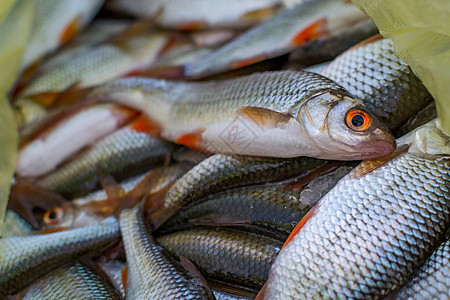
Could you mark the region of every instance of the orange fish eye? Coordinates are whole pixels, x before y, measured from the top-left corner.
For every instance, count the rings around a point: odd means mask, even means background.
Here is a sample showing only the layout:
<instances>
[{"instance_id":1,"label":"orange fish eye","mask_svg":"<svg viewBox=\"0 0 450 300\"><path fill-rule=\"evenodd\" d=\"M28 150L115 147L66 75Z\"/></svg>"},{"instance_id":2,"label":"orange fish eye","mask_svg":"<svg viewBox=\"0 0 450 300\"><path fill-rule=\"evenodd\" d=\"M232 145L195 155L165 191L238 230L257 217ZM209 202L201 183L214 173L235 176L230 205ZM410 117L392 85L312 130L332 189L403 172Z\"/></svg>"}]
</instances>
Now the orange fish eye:
<instances>
[{"instance_id":1,"label":"orange fish eye","mask_svg":"<svg viewBox=\"0 0 450 300\"><path fill-rule=\"evenodd\" d=\"M362 110L358 109L353 109L349 111L348 111L346 115L346 125L351 129L357 131L362 131L366 130L370 126L372 122L372 118L369 115L369 114Z\"/></svg>"},{"instance_id":2,"label":"orange fish eye","mask_svg":"<svg viewBox=\"0 0 450 300\"><path fill-rule=\"evenodd\" d=\"M53 225L59 223L63 215L63 211L62 209L58 207L54 207L46 212L43 217L44 224L45 223L49 225Z\"/></svg>"}]
</instances>

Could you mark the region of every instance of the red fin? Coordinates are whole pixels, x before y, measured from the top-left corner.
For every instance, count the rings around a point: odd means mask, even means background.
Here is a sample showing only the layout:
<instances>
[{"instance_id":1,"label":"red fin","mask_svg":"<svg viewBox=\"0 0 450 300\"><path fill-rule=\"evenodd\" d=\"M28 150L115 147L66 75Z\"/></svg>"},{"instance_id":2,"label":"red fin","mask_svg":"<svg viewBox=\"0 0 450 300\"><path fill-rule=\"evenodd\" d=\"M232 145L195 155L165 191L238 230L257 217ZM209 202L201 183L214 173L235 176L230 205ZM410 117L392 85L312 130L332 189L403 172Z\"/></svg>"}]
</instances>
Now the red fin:
<instances>
[{"instance_id":1,"label":"red fin","mask_svg":"<svg viewBox=\"0 0 450 300\"><path fill-rule=\"evenodd\" d=\"M185 31L192 31L197 30L203 28L207 26L207 23L203 21L192 21L192 22L181 24L183 25L178 26L178 30Z\"/></svg>"},{"instance_id":2,"label":"red fin","mask_svg":"<svg viewBox=\"0 0 450 300\"><path fill-rule=\"evenodd\" d=\"M319 177L330 173L345 164L345 162L341 161L330 161L323 164L323 165L300 177L293 182L284 187L285 189L290 190L301 190L309 183L313 180Z\"/></svg>"},{"instance_id":3,"label":"red fin","mask_svg":"<svg viewBox=\"0 0 450 300\"><path fill-rule=\"evenodd\" d=\"M240 68L248 66L259 62L264 60L268 58L268 56L263 54L254 57L242 60L232 62L231 65L232 68Z\"/></svg>"},{"instance_id":4,"label":"red fin","mask_svg":"<svg viewBox=\"0 0 450 300\"><path fill-rule=\"evenodd\" d=\"M127 274L128 266L125 266L122 270L121 275L122 273L122 282L124 290L125 292L127 288L127 276L128 278Z\"/></svg>"},{"instance_id":5,"label":"red fin","mask_svg":"<svg viewBox=\"0 0 450 300\"><path fill-rule=\"evenodd\" d=\"M8 204L8 208L19 214L23 218L35 229L39 229L39 223L36 216L33 211L37 209L43 212L47 211L55 207L65 207L71 203L58 194L48 190L21 178L16 177L16 182L12 185Z\"/></svg>"},{"instance_id":6,"label":"red fin","mask_svg":"<svg viewBox=\"0 0 450 300\"><path fill-rule=\"evenodd\" d=\"M203 149L201 146L202 140L201 138L203 131L201 130L194 132L183 135L178 138L175 142L175 143L187 146L188 147L197 150L202 151Z\"/></svg>"},{"instance_id":7,"label":"red fin","mask_svg":"<svg viewBox=\"0 0 450 300\"><path fill-rule=\"evenodd\" d=\"M283 249L300 231L310 218L314 216L318 207L318 204L317 204L313 206L308 212L299 222L292 231L291 233L286 240L282 248Z\"/></svg>"},{"instance_id":8,"label":"red fin","mask_svg":"<svg viewBox=\"0 0 450 300\"><path fill-rule=\"evenodd\" d=\"M266 127L277 127L281 123L287 123L293 117L288 114L280 113L269 109L251 106L244 106L239 109L239 114L247 119L248 119L261 126Z\"/></svg>"},{"instance_id":9,"label":"red fin","mask_svg":"<svg viewBox=\"0 0 450 300\"><path fill-rule=\"evenodd\" d=\"M134 131L146 133L152 136L158 136L160 132L160 126L155 122L145 115L141 115L128 127Z\"/></svg>"},{"instance_id":10,"label":"red fin","mask_svg":"<svg viewBox=\"0 0 450 300\"><path fill-rule=\"evenodd\" d=\"M401 154L405 152L409 149L409 145L402 145L392 152L392 153L382 157L376 159L366 160L362 162L356 167L353 169L349 175L352 178L359 178L369 173L382 166L393 159L394 158Z\"/></svg>"},{"instance_id":11,"label":"red fin","mask_svg":"<svg viewBox=\"0 0 450 300\"><path fill-rule=\"evenodd\" d=\"M60 94L60 92L43 92L45 93L41 93L30 96L28 97L31 99L35 102L39 104L47 107L54 103Z\"/></svg>"},{"instance_id":12,"label":"red fin","mask_svg":"<svg viewBox=\"0 0 450 300\"><path fill-rule=\"evenodd\" d=\"M79 83L75 83L65 90L63 91L47 92L39 93L28 97L35 102L44 106L49 107L49 106L56 107L72 104L76 102L85 98L91 89L83 89L79 88Z\"/></svg>"},{"instance_id":13,"label":"red fin","mask_svg":"<svg viewBox=\"0 0 450 300\"><path fill-rule=\"evenodd\" d=\"M70 40L75 36L78 31L79 28L80 16L77 16L68 24L64 30L60 33L59 40L60 43L64 43Z\"/></svg>"},{"instance_id":14,"label":"red fin","mask_svg":"<svg viewBox=\"0 0 450 300\"><path fill-rule=\"evenodd\" d=\"M266 282L258 293L254 300L263 300L265 299L265 295L267 287L267 283Z\"/></svg>"},{"instance_id":15,"label":"red fin","mask_svg":"<svg viewBox=\"0 0 450 300\"><path fill-rule=\"evenodd\" d=\"M292 40L291 43L295 45L301 45L305 43L307 41L313 40L319 37L324 34L325 26L326 22L326 18L320 18L320 19L307 26L300 31Z\"/></svg>"},{"instance_id":16,"label":"red fin","mask_svg":"<svg viewBox=\"0 0 450 300\"><path fill-rule=\"evenodd\" d=\"M256 22L261 22L267 20L272 17L278 12L280 11L281 6L279 5L273 5L275 6L271 6L264 8L260 9L251 11L244 14L239 17L240 20Z\"/></svg>"}]
</instances>

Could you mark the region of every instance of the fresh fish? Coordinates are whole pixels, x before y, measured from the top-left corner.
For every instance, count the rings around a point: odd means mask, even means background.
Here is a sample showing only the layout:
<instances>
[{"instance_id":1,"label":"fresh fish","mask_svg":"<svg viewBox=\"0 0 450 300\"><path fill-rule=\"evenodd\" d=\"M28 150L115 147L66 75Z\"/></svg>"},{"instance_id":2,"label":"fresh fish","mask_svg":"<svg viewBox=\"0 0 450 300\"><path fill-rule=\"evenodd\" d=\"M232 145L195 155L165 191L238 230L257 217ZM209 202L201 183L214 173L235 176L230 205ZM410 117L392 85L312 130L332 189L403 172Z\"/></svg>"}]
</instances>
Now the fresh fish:
<instances>
[{"instance_id":1,"label":"fresh fish","mask_svg":"<svg viewBox=\"0 0 450 300\"><path fill-rule=\"evenodd\" d=\"M110 101L123 104L144 112L152 120L164 139L208 152L280 157L310 156L325 159L354 160L377 157L391 153L394 149L395 141L385 126L378 119L365 109L364 105L333 82L319 75L302 71L282 71L259 73L228 80L205 82L175 82L146 78L126 78L117 80L95 89L90 96L98 101Z\"/></svg>"},{"instance_id":2,"label":"fresh fish","mask_svg":"<svg viewBox=\"0 0 450 300\"><path fill-rule=\"evenodd\" d=\"M33 21L32 30L30 36L30 40L26 49L22 63L22 69L27 67L38 59L55 50L62 44L73 38L75 34L86 26L93 18L102 5L104 0L81 1L75 0L36 0L36 8Z\"/></svg>"},{"instance_id":3,"label":"fresh fish","mask_svg":"<svg viewBox=\"0 0 450 300\"><path fill-rule=\"evenodd\" d=\"M252 185L263 184L268 182L279 181L302 175L306 176L315 169L325 164L325 161L309 158L302 157L289 159L268 158L238 157L217 154L206 159L194 167L181 177L168 191L161 209L153 213L151 218L151 222L154 229L158 228L166 219L170 217L181 208L195 201L212 194L234 188Z\"/></svg>"},{"instance_id":4,"label":"fresh fish","mask_svg":"<svg viewBox=\"0 0 450 300\"><path fill-rule=\"evenodd\" d=\"M111 175L120 180L140 173L154 166L159 163L162 163L174 148L174 146L152 137L151 133L148 129L148 125L143 117L139 118L126 127L116 131L102 139L53 172L39 179L37 183L42 186L70 198L83 195L99 186L98 171Z\"/></svg>"},{"instance_id":5,"label":"fresh fish","mask_svg":"<svg viewBox=\"0 0 450 300\"><path fill-rule=\"evenodd\" d=\"M123 284L123 279L122 277L124 268L126 268L126 263L118 260L114 260L112 261L99 263L99 267L104 271L110 280L116 290L119 294L122 299L126 299L126 295L125 290Z\"/></svg>"},{"instance_id":6,"label":"fresh fish","mask_svg":"<svg viewBox=\"0 0 450 300\"><path fill-rule=\"evenodd\" d=\"M81 110L49 127L42 133L28 143L20 147L17 162L16 173L25 177L35 177L45 174L53 169L68 158L86 146L94 143L99 139L121 127L133 118L137 116L137 113L129 109L113 105L96 105Z\"/></svg>"},{"instance_id":7,"label":"fresh fish","mask_svg":"<svg viewBox=\"0 0 450 300\"><path fill-rule=\"evenodd\" d=\"M316 174L317 178L310 180L304 180L304 186L295 189L293 185L287 183L238 189L210 195L191 204L186 208L180 211L160 228L157 232L171 232L187 228L191 224L238 226L244 226L254 230L260 227L270 231L274 231L277 238L285 240L294 227L313 205L333 187L339 179L347 173L351 167L342 167L332 173L324 175Z\"/></svg>"},{"instance_id":8,"label":"fresh fish","mask_svg":"<svg viewBox=\"0 0 450 300\"><path fill-rule=\"evenodd\" d=\"M114 0L109 2L107 7L116 11L125 12L134 16L153 19L156 24L166 27L187 30L191 30L204 27L217 26L247 26L266 18L272 14L272 11L279 7L280 0L217 0L212 2L207 0L195 0L187 2L182 0L172 0L168 1L162 0Z\"/></svg>"},{"instance_id":9,"label":"fresh fish","mask_svg":"<svg viewBox=\"0 0 450 300\"><path fill-rule=\"evenodd\" d=\"M12 237L0 239L0 272L2 275L0 278L0 295L6 295L16 293L34 280L39 278L54 269L66 263L94 250L105 246L117 240L119 236L119 225L114 216L96 224L76 229L41 235L16 237Z\"/></svg>"},{"instance_id":10,"label":"fresh fish","mask_svg":"<svg viewBox=\"0 0 450 300\"><path fill-rule=\"evenodd\" d=\"M18 299L28 300L39 299L98 299L104 299L119 300L121 298L110 284L104 279L85 266L79 263L73 265L63 267L39 279L33 283L18 295Z\"/></svg>"},{"instance_id":11,"label":"fresh fish","mask_svg":"<svg viewBox=\"0 0 450 300\"><path fill-rule=\"evenodd\" d=\"M143 217L143 201L133 208L122 210L120 217L120 227L128 264L127 272L126 291L127 299L214 299L214 296L207 286L198 278L194 277L190 274L160 246L156 244L145 223Z\"/></svg>"},{"instance_id":12,"label":"fresh fish","mask_svg":"<svg viewBox=\"0 0 450 300\"><path fill-rule=\"evenodd\" d=\"M437 118L436 104L433 100L432 102L418 112L407 120L400 128L395 131L396 135L401 136L402 136L417 128L418 127L423 125L436 118Z\"/></svg>"},{"instance_id":13,"label":"fresh fish","mask_svg":"<svg viewBox=\"0 0 450 300\"><path fill-rule=\"evenodd\" d=\"M121 39L120 42L113 41L99 45L87 50L72 58L54 66L53 68L44 70L42 74L38 74L24 89L17 97L23 98L35 95L42 101L40 98L53 98L59 93L76 84L78 88L85 88L101 84L108 81L145 68L149 67L163 48L169 41L169 34L165 32L147 32L136 35L132 35L126 39Z\"/></svg>"},{"instance_id":14,"label":"fresh fish","mask_svg":"<svg viewBox=\"0 0 450 300\"><path fill-rule=\"evenodd\" d=\"M440 243L450 225L450 156L449 137L440 131L435 122L431 122L398 141L399 147L393 155L375 160L363 162L339 182L304 218L296 227L272 266L265 290L260 296L265 295L265 299L348 298L383 298L407 282L413 274Z\"/></svg>"},{"instance_id":15,"label":"fresh fish","mask_svg":"<svg viewBox=\"0 0 450 300\"><path fill-rule=\"evenodd\" d=\"M346 3L342 0L305 0L290 9L284 10L271 19L249 30L204 58L187 65L185 71L185 76L201 77L207 75L216 74L225 70L234 69L250 65L263 60L285 54L308 41L324 37L336 36L356 23L369 18L354 6Z\"/></svg>"},{"instance_id":16,"label":"fresh fish","mask_svg":"<svg viewBox=\"0 0 450 300\"><path fill-rule=\"evenodd\" d=\"M323 70L321 74L337 82L359 99L393 131L399 128L409 118L413 116L433 100L425 87L408 66L395 54L392 39L381 39L375 37L358 44L338 57Z\"/></svg>"},{"instance_id":17,"label":"fresh fish","mask_svg":"<svg viewBox=\"0 0 450 300\"><path fill-rule=\"evenodd\" d=\"M450 231L447 231L446 239L432 255L427 260L414 275L410 282L408 282L396 296L395 299L449 299L450 295L450 279L447 274L450 274Z\"/></svg>"},{"instance_id":18,"label":"fresh fish","mask_svg":"<svg viewBox=\"0 0 450 300\"><path fill-rule=\"evenodd\" d=\"M182 256L187 258L197 265L202 273L209 278L226 279L227 282L233 282L239 284L245 283L250 286L257 287L261 287L267 279L269 269L282 245L282 242L261 236L249 233L244 233L228 229L193 228L193 229L186 230L162 236L157 238L157 242L175 256Z\"/></svg>"},{"instance_id":19,"label":"fresh fish","mask_svg":"<svg viewBox=\"0 0 450 300\"><path fill-rule=\"evenodd\" d=\"M29 223L19 215L13 211L8 209L5 216L4 225L2 234L2 238L6 238L14 236L24 236L29 235L34 233L35 231Z\"/></svg>"}]
</instances>

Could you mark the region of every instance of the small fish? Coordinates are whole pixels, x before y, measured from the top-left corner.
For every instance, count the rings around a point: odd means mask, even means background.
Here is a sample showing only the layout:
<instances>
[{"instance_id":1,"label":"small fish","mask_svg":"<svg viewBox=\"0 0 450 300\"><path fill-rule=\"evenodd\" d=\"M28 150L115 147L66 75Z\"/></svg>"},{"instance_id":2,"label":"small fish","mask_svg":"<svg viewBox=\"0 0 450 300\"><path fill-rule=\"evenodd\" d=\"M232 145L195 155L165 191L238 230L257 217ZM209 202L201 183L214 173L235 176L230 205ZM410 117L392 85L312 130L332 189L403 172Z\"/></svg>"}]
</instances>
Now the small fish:
<instances>
[{"instance_id":1,"label":"small fish","mask_svg":"<svg viewBox=\"0 0 450 300\"><path fill-rule=\"evenodd\" d=\"M165 221L181 208L204 197L233 188L262 184L269 182L279 181L291 178L295 176L304 176L310 173L317 168L325 164L325 161L303 157L287 159L268 158L240 157L219 154L209 157L198 164L181 177L168 191L161 208L154 211L151 216L150 221L154 229L158 228Z\"/></svg>"},{"instance_id":2,"label":"small fish","mask_svg":"<svg viewBox=\"0 0 450 300\"><path fill-rule=\"evenodd\" d=\"M336 58L320 73L335 81L359 99L394 132L409 119L433 100L426 88L414 74L408 65L395 54L392 39L383 39L379 36L364 41L348 50Z\"/></svg>"},{"instance_id":3,"label":"small fish","mask_svg":"<svg viewBox=\"0 0 450 300\"><path fill-rule=\"evenodd\" d=\"M162 236L157 238L157 242L175 256L182 256L187 258L197 265L205 276L214 279L224 279L229 282L248 285L252 287L261 287L267 279L269 269L282 245L281 241L273 240L264 236L241 232L223 228L218 229L202 228L195 228Z\"/></svg>"},{"instance_id":4,"label":"small fish","mask_svg":"<svg viewBox=\"0 0 450 300\"><path fill-rule=\"evenodd\" d=\"M44 176L37 181L39 185L56 192L66 197L71 198L83 195L99 186L98 175L99 172L109 174L120 180L140 173L163 162L175 147L172 145L154 138L149 130L149 126L143 117L139 117L129 125L110 134L79 154L71 160L61 166L56 170Z\"/></svg>"},{"instance_id":5,"label":"small fish","mask_svg":"<svg viewBox=\"0 0 450 300\"><path fill-rule=\"evenodd\" d=\"M118 292L122 299L126 299L126 295L123 283L123 278L122 278L124 270L126 267L126 263L118 260L114 260L112 261L105 262L101 262L100 261L99 266L106 274L110 280L114 287Z\"/></svg>"},{"instance_id":6,"label":"small fish","mask_svg":"<svg viewBox=\"0 0 450 300\"><path fill-rule=\"evenodd\" d=\"M69 157L88 145L95 143L99 139L119 128L135 117L137 113L129 109L113 105L96 105L81 110L45 128L44 132L41 133L30 141L21 146L19 150L16 173L25 177L36 177L48 173Z\"/></svg>"},{"instance_id":7,"label":"small fish","mask_svg":"<svg viewBox=\"0 0 450 300\"><path fill-rule=\"evenodd\" d=\"M62 44L70 40L90 22L103 4L104 0L95 0L86 2L81 2L77 0L37 0L30 39L22 63L22 70L34 62L45 55L57 49Z\"/></svg>"},{"instance_id":8,"label":"small fish","mask_svg":"<svg viewBox=\"0 0 450 300\"><path fill-rule=\"evenodd\" d=\"M404 137L398 141L399 147L392 155L375 160L364 161L338 183L299 223L292 233L272 266L267 284L259 296L268 299L345 298L382 298L404 285L441 242L450 224L450 156L449 137L441 132L433 121Z\"/></svg>"},{"instance_id":9,"label":"small fish","mask_svg":"<svg viewBox=\"0 0 450 300\"><path fill-rule=\"evenodd\" d=\"M169 1L161 0L114 0L108 2L108 8L116 11L123 12L142 18L150 18L157 24L161 26L166 27L184 30L193 30L206 27L222 27L237 26L239 27L252 25L261 20L271 16L279 7L280 0L216 0L213 2L206 0L193 0L188 2L181 0L173 0Z\"/></svg>"},{"instance_id":10,"label":"small fish","mask_svg":"<svg viewBox=\"0 0 450 300\"><path fill-rule=\"evenodd\" d=\"M420 269L416 271L410 282L405 285L393 299L448 299L450 291L450 279L447 274L450 274L450 231L447 231L446 240L440 245L420 268Z\"/></svg>"},{"instance_id":11,"label":"small fish","mask_svg":"<svg viewBox=\"0 0 450 300\"><path fill-rule=\"evenodd\" d=\"M153 121L162 138L196 149L209 152L259 156L286 157L307 156L326 159L353 160L378 157L391 153L395 147L395 141L386 127L356 99L334 82L314 73L286 71L259 73L228 80L204 82L174 82L140 77L120 79L99 87L90 94L92 100L120 103L143 112Z\"/></svg>"},{"instance_id":12,"label":"small fish","mask_svg":"<svg viewBox=\"0 0 450 300\"><path fill-rule=\"evenodd\" d=\"M96 224L76 229L53 233L40 235L14 237L4 238L0 239L0 275L0 295L6 295L16 293L34 280L39 278L54 269L70 261L95 250L108 245L118 239L120 235L118 222L114 216Z\"/></svg>"},{"instance_id":13,"label":"small fish","mask_svg":"<svg viewBox=\"0 0 450 300\"><path fill-rule=\"evenodd\" d=\"M141 202L131 209L124 209L120 215L120 228L125 249L128 267L127 269L126 292L127 299L215 299L211 291L202 280L194 276L186 270L160 246L156 244L147 227L143 218L143 206L144 202Z\"/></svg>"},{"instance_id":14,"label":"small fish","mask_svg":"<svg viewBox=\"0 0 450 300\"><path fill-rule=\"evenodd\" d=\"M356 23L369 18L352 5L346 4L344 0L306 0L293 7L280 12L274 17L245 32L204 58L191 63L185 66L185 75L191 77L202 77L207 75L216 74L222 71L244 67L261 61L288 53L306 42L320 38L338 35Z\"/></svg>"},{"instance_id":15,"label":"small fish","mask_svg":"<svg viewBox=\"0 0 450 300\"><path fill-rule=\"evenodd\" d=\"M72 265L63 267L39 279L33 283L18 295L18 299L28 300L39 299L103 299L120 300L121 298L114 289L107 281L87 267L79 263L76 263Z\"/></svg>"},{"instance_id":16,"label":"small fish","mask_svg":"<svg viewBox=\"0 0 450 300\"><path fill-rule=\"evenodd\" d=\"M290 182L286 183L242 188L210 195L205 198L201 198L179 211L173 218L169 220L158 230L158 234L176 231L187 228L189 224L215 226L243 226L253 231L268 231L281 240L285 240L294 227L313 205L333 187L339 179L349 171L351 167L342 167L329 174L317 173L313 171L310 179L304 179L300 188L294 188ZM324 167L331 169L333 167L325 165ZM319 170L324 173L330 170Z\"/></svg>"}]
</instances>

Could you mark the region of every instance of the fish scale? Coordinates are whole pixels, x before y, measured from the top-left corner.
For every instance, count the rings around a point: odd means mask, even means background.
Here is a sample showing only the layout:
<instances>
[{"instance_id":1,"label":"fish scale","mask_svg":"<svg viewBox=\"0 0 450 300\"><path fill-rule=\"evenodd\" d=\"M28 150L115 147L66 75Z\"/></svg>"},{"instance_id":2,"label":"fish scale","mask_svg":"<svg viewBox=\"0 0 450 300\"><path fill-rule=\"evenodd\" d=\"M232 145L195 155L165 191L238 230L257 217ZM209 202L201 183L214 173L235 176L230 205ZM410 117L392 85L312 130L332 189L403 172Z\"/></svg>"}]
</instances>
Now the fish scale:
<instances>
[{"instance_id":1,"label":"fish scale","mask_svg":"<svg viewBox=\"0 0 450 300\"><path fill-rule=\"evenodd\" d=\"M406 283L413 274L441 241L450 224L450 157L445 154L435 157L414 152L409 151L399 155L366 175L358 174L364 163L345 177L321 200L312 216L280 253L272 267L266 291L266 299L336 298L382 298Z\"/></svg>"}]
</instances>

